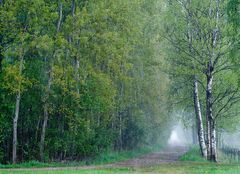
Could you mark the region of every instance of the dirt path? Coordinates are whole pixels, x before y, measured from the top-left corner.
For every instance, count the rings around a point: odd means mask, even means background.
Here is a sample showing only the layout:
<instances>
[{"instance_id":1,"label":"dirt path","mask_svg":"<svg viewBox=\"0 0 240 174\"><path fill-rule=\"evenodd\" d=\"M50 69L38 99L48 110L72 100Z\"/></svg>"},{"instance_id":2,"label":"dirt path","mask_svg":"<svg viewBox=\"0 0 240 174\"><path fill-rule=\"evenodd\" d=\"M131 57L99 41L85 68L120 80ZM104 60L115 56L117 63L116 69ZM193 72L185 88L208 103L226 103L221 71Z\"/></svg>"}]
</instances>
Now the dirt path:
<instances>
[{"instance_id":1,"label":"dirt path","mask_svg":"<svg viewBox=\"0 0 240 174\"><path fill-rule=\"evenodd\" d=\"M29 168L9 169L1 169L0 171L41 171L60 170L70 170L89 169L103 168L114 167L131 167L136 168L149 166L153 165L164 164L168 164L175 163L178 161L179 157L186 153L189 149L185 147L169 147L160 152L151 153L140 157L129 160L126 161L103 165L86 166L72 167L58 167L38 168Z\"/></svg>"},{"instance_id":2,"label":"dirt path","mask_svg":"<svg viewBox=\"0 0 240 174\"><path fill-rule=\"evenodd\" d=\"M168 148L161 152L157 152L145 155L140 157L125 161L121 162L118 162L114 164L112 164L112 166L127 167L143 167L153 165L163 164L167 164L176 163L181 156L185 154L188 150L188 148L184 147L168 147Z\"/></svg>"}]
</instances>

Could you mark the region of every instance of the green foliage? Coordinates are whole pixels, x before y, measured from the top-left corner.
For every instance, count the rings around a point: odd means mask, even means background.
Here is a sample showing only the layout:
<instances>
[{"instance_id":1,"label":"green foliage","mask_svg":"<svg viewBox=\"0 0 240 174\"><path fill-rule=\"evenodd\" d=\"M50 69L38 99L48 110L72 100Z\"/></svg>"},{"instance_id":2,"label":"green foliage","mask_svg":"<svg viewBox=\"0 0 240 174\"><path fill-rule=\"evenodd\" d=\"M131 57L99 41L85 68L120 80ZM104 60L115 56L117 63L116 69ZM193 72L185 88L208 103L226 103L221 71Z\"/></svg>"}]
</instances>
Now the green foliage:
<instances>
[{"instance_id":1,"label":"green foliage","mask_svg":"<svg viewBox=\"0 0 240 174\"><path fill-rule=\"evenodd\" d=\"M27 89L25 88L30 88L32 86L32 82L21 73L19 71L19 65L13 64L15 65L10 65L3 69L3 78L2 88L10 92L8 93L11 94L15 94L19 91L23 92Z\"/></svg>"},{"instance_id":2,"label":"green foliage","mask_svg":"<svg viewBox=\"0 0 240 174\"><path fill-rule=\"evenodd\" d=\"M115 0L83 1L77 0L73 1L25 0L5 0L0 6L0 56L3 67L0 71L0 163L11 163L12 133L12 118L14 113L16 93L20 92L21 96L18 126L18 162L39 160L39 144L42 133L44 115L48 114L44 155L46 161L81 160L94 157L109 149L118 150L131 149L163 141L168 133L167 127L170 120L167 116L166 106L168 77L161 70L160 64L164 63L163 57L159 55L159 50L155 47L158 43L158 32L159 26L154 23L160 17L156 14L161 7L157 0Z\"/></svg>"}]
</instances>

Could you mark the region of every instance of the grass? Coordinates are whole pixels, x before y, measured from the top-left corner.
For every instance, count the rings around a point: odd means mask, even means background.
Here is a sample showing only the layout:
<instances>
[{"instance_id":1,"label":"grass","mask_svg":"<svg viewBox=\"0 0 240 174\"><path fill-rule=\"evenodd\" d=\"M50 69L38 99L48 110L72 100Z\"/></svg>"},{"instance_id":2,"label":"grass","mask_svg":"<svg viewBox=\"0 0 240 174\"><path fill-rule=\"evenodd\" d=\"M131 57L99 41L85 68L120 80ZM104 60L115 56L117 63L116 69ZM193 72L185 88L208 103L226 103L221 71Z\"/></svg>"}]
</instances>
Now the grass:
<instances>
[{"instance_id":1,"label":"grass","mask_svg":"<svg viewBox=\"0 0 240 174\"><path fill-rule=\"evenodd\" d=\"M98 164L106 164L114 162L127 160L136 157L146 154L150 153L151 152L159 151L162 147L158 146L154 146L156 147L150 147L140 148L136 150L130 151L112 152L111 151L103 153L98 156L92 161L89 163L97 165Z\"/></svg>"},{"instance_id":2,"label":"grass","mask_svg":"<svg viewBox=\"0 0 240 174\"><path fill-rule=\"evenodd\" d=\"M0 169L4 169L19 168L36 168L53 167L62 167L73 166L84 165L84 162L79 162L63 163L54 162L48 163L44 163L37 161L31 161L27 162L19 164L14 164L0 165Z\"/></svg>"},{"instance_id":3,"label":"grass","mask_svg":"<svg viewBox=\"0 0 240 174\"><path fill-rule=\"evenodd\" d=\"M185 154L180 158L180 161L187 161L202 162L207 162L207 160L201 157L199 148L197 147L193 147L192 149Z\"/></svg>"},{"instance_id":4,"label":"grass","mask_svg":"<svg viewBox=\"0 0 240 174\"><path fill-rule=\"evenodd\" d=\"M145 168L134 169L130 168L117 168L99 169L69 170L64 170L44 171L9 171L5 170L0 171L0 174L159 174L212 174L239 174L240 168L240 166L236 165L224 165L209 163L188 162L184 161L186 162L181 162L177 164L172 164L153 166Z\"/></svg>"},{"instance_id":5,"label":"grass","mask_svg":"<svg viewBox=\"0 0 240 174\"><path fill-rule=\"evenodd\" d=\"M193 147L192 149L185 154L180 158L180 161L190 161L199 162L203 162L207 163L208 161L200 156L200 151L198 147ZM240 165L240 160L234 159L236 158L231 158L231 156L225 154L220 151L218 151L218 162L221 164L233 164L238 165L236 164Z\"/></svg>"},{"instance_id":6,"label":"grass","mask_svg":"<svg viewBox=\"0 0 240 174\"><path fill-rule=\"evenodd\" d=\"M134 150L130 151L121 151L119 152L107 151L93 158L87 160L79 161L63 162L65 163L58 162L44 163L37 161L31 161L19 164L18 164L12 165L14 164L2 165L0 163L0 169L22 168L36 168L55 167L73 167L77 166L94 165L98 165L112 163L120 161L122 161L134 158L151 152L158 151L163 147L159 146L153 146L155 147L150 147L138 148Z\"/></svg>"}]
</instances>

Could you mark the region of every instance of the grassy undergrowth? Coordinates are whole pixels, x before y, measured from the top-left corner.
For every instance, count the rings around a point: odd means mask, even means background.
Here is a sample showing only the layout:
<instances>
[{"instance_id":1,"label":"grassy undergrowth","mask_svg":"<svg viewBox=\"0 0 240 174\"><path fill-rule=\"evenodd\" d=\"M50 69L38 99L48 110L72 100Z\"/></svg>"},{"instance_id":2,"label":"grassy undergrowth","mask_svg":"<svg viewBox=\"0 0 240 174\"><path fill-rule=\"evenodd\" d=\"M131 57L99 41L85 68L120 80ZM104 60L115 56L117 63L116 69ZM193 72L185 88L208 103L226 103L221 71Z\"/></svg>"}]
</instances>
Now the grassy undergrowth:
<instances>
[{"instance_id":1,"label":"grassy undergrowth","mask_svg":"<svg viewBox=\"0 0 240 174\"><path fill-rule=\"evenodd\" d=\"M192 149L190 150L185 154L181 157L180 156L180 161L187 161L202 162L207 162L207 160L201 157L200 153L200 149L197 147L192 147L194 148L190 148Z\"/></svg>"},{"instance_id":2,"label":"grassy undergrowth","mask_svg":"<svg viewBox=\"0 0 240 174\"><path fill-rule=\"evenodd\" d=\"M118 152L114 151L107 151L97 156L86 160L80 161L62 162L64 163L59 162L41 163L43 162L35 161L31 161L19 164L18 164L12 165L14 164L2 165L0 163L0 169L17 168L35 168L54 167L71 167L78 166L91 165L95 165L106 164L115 162L127 160L132 158L140 156L151 152L158 151L163 147L161 146L157 146L153 147L150 147L138 148L134 150L130 151L122 151Z\"/></svg>"},{"instance_id":3,"label":"grassy undergrowth","mask_svg":"<svg viewBox=\"0 0 240 174\"><path fill-rule=\"evenodd\" d=\"M199 148L197 147L192 147L194 148L190 148L192 149L190 150L180 158L180 161L185 161L200 162L211 163L205 159L201 157ZM225 154L220 151L218 151L218 164L225 164L225 165L229 164L236 165L240 165L240 159L236 159L236 157L232 157L231 155L227 155Z\"/></svg>"},{"instance_id":4,"label":"grassy undergrowth","mask_svg":"<svg viewBox=\"0 0 240 174\"><path fill-rule=\"evenodd\" d=\"M155 147L149 147L141 148L131 151L111 152L113 151L111 151L103 153L98 156L92 161L90 161L90 164L105 164L120 161L122 161L136 157L152 152L157 151L161 151L159 150L163 147L157 146Z\"/></svg>"}]
</instances>

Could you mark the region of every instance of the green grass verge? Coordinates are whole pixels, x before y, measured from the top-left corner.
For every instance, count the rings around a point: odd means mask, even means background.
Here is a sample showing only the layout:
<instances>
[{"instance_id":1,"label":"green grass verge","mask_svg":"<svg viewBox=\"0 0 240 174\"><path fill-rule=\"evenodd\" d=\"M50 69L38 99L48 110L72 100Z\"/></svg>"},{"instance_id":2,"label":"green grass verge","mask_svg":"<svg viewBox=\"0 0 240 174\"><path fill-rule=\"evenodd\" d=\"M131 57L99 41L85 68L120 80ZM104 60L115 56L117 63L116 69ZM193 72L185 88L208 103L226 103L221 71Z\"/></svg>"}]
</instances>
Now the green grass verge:
<instances>
[{"instance_id":1,"label":"green grass verge","mask_svg":"<svg viewBox=\"0 0 240 174\"><path fill-rule=\"evenodd\" d=\"M36 168L55 167L72 167L77 166L92 165L96 165L112 163L120 161L122 161L137 157L151 152L158 151L163 147L161 146L156 146L154 147L149 147L139 148L135 150L129 151L121 151L119 152L107 151L97 156L96 157L81 161L74 161L61 163L59 162L44 163L37 161L31 161L24 163L18 164L12 165L14 164L2 165L0 163L0 169L20 168Z\"/></svg>"},{"instance_id":2,"label":"green grass verge","mask_svg":"<svg viewBox=\"0 0 240 174\"><path fill-rule=\"evenodd\" d=\"M203 158L202 158L200 151L198 147L194 147L190 150L180 158L180 161L188 161L199 162L203 162L210 163L210 162ZM229 164L238 165L236 164L240 165L240 158L238 161L237 159L232 157L232 159L230 155L226 155L220 151L218 151L218 163L223 164Z\"/></svg>"},{"instance_id":3,"label":"green grass verge","mask_svg":"<svg viewBox=\"0 0 240 174\"><path fill-rule=\"evenodd\" d=\"M187 161L202 162L207 162L207 160L203 158L202 157L200 151L198 147L194 147L190 150L180 158L180 161Z\"/></svg>"},{"instance_id":4,"label":"green grass verge","mask_svg":"<svg viewBox=\"0 0 240 174\"><path fill-rule=\"evenodd\" d=\"M106 164L114 162L127 160L130 159L146 154L153 152L156 152L161 150L163 148L160 146L154 146L156 147L151 147L139 148L135 150L130 151L112 152L111 151L107 152L101 154L91 161L90 160L90 164L95 164L93 165L102 164Z\"/></svg>"},{"instance_id":5,"label":"green grass verge","mask_svg":"<svg viewBox=\"0 0 240 174\"><path fill-rule=\"evenodd\" d=\"M223 165L210 163L188 162L182 162L175 164L171 164L154 166L143 168L136 169L128 168L113 168L103 169L73 170L72 169L66 170L43 171L14 171L0 170L0 174L239 174L240 169L240 165Z\"/></svg>"}]
</instances>

